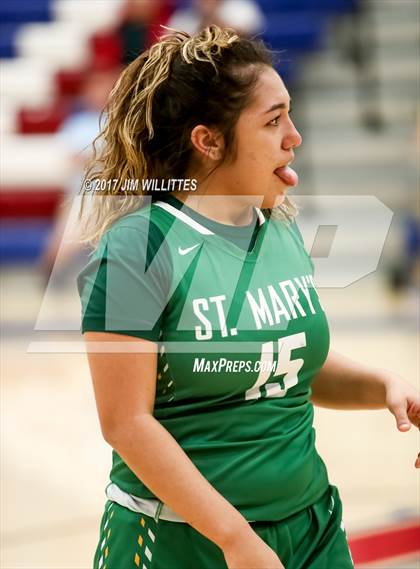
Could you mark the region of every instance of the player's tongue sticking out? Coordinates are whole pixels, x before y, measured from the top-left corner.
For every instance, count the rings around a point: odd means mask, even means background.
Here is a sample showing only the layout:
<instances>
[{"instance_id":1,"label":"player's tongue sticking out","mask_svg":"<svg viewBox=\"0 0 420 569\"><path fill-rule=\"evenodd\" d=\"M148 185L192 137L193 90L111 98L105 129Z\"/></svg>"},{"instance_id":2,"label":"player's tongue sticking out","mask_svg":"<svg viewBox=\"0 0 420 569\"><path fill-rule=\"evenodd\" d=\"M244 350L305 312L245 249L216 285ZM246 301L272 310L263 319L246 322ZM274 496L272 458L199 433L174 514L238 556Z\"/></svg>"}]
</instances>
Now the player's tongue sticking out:
<instances>
[{"instance_id":1,"label":"player's tongue sticking out","mask_svg":"<svg viewBox=\"0 0 420 569\"><path fill-rule=\"evenodd\" d=\"M289 186L293 187L298 184L298 175L290 166L286 165L276 169L274 172L283 182Z\"/></svg>"}]
</instances>

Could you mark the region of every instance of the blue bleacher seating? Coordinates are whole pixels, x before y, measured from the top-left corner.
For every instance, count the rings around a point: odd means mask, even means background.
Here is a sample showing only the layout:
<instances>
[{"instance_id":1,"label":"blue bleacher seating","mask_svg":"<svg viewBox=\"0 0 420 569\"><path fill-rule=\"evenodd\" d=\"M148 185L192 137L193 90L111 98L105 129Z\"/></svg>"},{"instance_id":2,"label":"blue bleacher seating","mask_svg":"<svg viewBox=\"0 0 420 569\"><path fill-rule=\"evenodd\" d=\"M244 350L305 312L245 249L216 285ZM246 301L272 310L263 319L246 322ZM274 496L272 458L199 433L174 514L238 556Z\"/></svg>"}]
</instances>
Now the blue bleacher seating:
<instances>
[{"instance_id":1,"label":"blue bleacher seating","mask_svg":"<svg viewBox=\"0 0 420 569\"><path fill-rule=\"evenodd\" d=\"M50 220L38 219L27 219L23 220L2 220L0 231L0 263L5 264L16 262L36 262L44 248L51 231L52 224Z\"/></svg>"},{"instance_id":2,"label":"blue bleacher seating","mask_svg":"<svg viewBox=\"0 0 420 569\"><path fill-rule=\"evenodd\" d=\"M0 4L0 58L11 58L16 56L15 45L15 37L17 32L22 24L36 22L45 22L51 20L51 6L52 0L3 0Z\"/></svg>"},{"instance_id":3,"label":"blue bleacher seating","mask_svg":"<svg viewBox=\"0 0 420 569\"><path fill-rule=\"evenodd\" d=\"M302 11L315 11L320 13L325 12L333 13L345 11L353 9L354 6L358 0L259 0L258 3L263 11L266 13L282 13Z\"/></svg>"},{"instance_id":4,"label":"blue bleacher seating","mask_svg":"<svg viewBox=\"0 0 420 569\"><path fill-rule=\"evenodd\" d=\"M5 24L1 23L0 26L0 58L12 58L16 56L15 49L15 36L17 32L20 27L20 24L13 24L9 23Z\"/></svg>"},{"instance_id":5,"label":"blue bleacher seating","mask_svg":"<svg viewBox=\"0 0 420 569\"><path fill-rule=\"evenodd\" d=\"M317 12L295 12L270 14L263 36L265 40L274 49L294 50L297 52L303 52L316 49L320 47L324 35L326 20L325 16Z\"/></svg>"},{"instance_id":6,"label":"blue bleacher seating","mask_svg":"<svg viewBox=\"0 0 420 569\"><path fill-rule=\"evenodd\" d=\"M0 4L0 23L15 23L38 22L45 22L51 20L51 0L3 0Z\"/></svg>"}]
</instances>

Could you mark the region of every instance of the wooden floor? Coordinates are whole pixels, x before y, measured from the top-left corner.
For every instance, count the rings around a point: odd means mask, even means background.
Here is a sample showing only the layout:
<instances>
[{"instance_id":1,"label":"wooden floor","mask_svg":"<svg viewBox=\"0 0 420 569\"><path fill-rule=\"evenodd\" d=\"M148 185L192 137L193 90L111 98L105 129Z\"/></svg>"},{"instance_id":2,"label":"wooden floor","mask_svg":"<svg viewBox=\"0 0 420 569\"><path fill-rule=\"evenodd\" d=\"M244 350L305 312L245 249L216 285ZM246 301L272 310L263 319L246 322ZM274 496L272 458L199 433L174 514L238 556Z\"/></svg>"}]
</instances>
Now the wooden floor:
<instances>
[{"instance_id":1,"label":"wooden floor","mask_svg":"<svg viewBox=\"0 0 420 569\"><path fill-rule=\"evenodd\" d=\"M34 332L33 328L43 299L43 284L32 271L21 269L4 272L2 294L3 335L1 413L2 418L1 503L2 554L1 567L5 569L89 569L96 542L110 462L110 449L101 438L85 354L28 353L28 347L42 339L56 340L57 333ZM402 434L396 430L394 418L387 412L340 412L317 409L316 416L318 449L328 465L331 481L340 488L344 504L345 522L349 534L414 518L420 514L420 496L419 473L413 466L419 447L419 435L415 430ZM345 289L319 291L330 319L333 347L358 360L397 371L413 384L419 386L419 343L414 296L400 300L385 293L380 277L370 276ZM76 305L73 293L65 289L51 293L46 313L72 319ZM412 557L374 566L420 569L419 558Z\"/></svg>"}]
</instances>

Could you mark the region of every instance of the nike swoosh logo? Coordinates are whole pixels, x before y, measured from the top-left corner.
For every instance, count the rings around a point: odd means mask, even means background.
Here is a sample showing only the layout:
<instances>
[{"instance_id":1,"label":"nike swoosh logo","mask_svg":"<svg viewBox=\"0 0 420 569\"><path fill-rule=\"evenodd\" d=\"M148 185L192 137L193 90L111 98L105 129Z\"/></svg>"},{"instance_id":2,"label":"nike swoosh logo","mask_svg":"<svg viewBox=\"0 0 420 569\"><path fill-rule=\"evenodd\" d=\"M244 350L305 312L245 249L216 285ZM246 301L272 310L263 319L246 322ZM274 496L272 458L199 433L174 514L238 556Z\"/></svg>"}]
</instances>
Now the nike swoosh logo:
<instances>
[{"instance_id":1,"label":"nike swoosh logo","mask_svg":"<svg viewBox=\"0 0 420 569\"><path fill-rule=\"evenodd\" d=\"M192 251L193 250L201 244L197 244L195 245L190 247L183 249L185 248L178 247L178 253L181 255L185 255Z\"/></svg>"}]
</instances>

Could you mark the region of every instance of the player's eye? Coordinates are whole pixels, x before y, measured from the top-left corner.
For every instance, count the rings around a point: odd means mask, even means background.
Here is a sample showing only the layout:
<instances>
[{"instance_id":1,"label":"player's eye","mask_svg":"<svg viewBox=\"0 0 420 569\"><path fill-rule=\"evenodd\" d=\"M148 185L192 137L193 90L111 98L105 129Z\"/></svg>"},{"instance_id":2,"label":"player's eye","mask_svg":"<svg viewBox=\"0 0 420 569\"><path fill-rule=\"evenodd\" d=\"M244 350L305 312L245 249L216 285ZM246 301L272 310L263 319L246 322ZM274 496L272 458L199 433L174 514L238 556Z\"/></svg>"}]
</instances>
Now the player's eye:
<instances>
[{"instance_id":1,"label":"player's eye","mask_svg":"<svg viewBox=\"0 0 420 569\"><path fill-rule=\"evenodd\" d=\"M267 124L270 126L278 126L279 124L280 119L282 115L278 115ZM292 108L290 108L288 112L288 115L291 115L292 113Z\"/></svg>"},{"instance_id":2,"label":"player's eye","mask_svg":"<svg viewBox=\"0 0 420 569\"><path fill-rule=\"evenodd\" d=\"M281 117L281 115L279 115L273 119L270 121L269 121L268 125L273 126L277 126L279 125L279 121Z\"/></svg>"}]
</instances>

